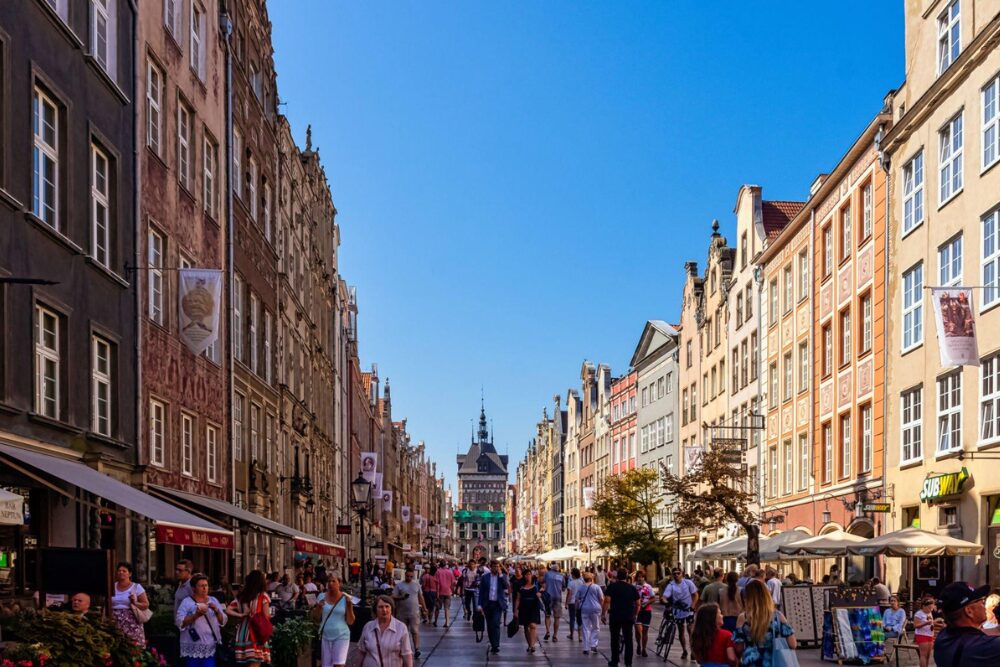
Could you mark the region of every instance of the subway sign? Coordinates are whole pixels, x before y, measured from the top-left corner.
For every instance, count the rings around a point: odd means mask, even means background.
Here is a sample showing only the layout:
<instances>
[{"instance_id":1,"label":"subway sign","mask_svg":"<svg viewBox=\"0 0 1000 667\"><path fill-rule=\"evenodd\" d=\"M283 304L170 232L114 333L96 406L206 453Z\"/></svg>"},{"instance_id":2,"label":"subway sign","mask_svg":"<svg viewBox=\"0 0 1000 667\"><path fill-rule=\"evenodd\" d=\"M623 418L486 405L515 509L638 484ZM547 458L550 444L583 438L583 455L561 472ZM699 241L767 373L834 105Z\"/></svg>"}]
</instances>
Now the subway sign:
<instances>
[{"instance_id":1,"label":"subway sign","mask_svg":"<svg viewBox=\"0 0 1000 667\"><path fill-rule=\"evenodd\" d=\"M963 466L960 471L951 473L928 475L924 482L920 495L920 501L930 502L943 497L952 496L962 493L965 482L970 478L967 468Z\"/></svg>"}]
</instances>

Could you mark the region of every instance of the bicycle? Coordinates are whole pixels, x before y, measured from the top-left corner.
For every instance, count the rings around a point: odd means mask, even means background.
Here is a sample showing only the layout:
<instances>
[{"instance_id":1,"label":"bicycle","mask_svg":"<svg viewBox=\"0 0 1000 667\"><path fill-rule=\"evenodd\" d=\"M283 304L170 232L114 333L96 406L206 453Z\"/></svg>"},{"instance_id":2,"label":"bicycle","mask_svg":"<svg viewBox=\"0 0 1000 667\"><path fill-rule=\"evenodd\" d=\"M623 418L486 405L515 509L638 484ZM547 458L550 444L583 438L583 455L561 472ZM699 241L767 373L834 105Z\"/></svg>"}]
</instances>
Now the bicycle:
<instances>
[{"instance_id":1,"label":"bicycle","mask_svg":"<svg viewBox=\"0 0 1000 667\"><path fill-rule=\"evenodd\" d=\"M660 626L657 635L654 652L663 659L664 663L668 661L669 653L673 643L676 638L678 626L689 623L689 618L678 619L675 615L675 611L687 611L691 609L686 605L675 603L670 604L664 603L664 611Z\"/></svg>"}]
</instances>

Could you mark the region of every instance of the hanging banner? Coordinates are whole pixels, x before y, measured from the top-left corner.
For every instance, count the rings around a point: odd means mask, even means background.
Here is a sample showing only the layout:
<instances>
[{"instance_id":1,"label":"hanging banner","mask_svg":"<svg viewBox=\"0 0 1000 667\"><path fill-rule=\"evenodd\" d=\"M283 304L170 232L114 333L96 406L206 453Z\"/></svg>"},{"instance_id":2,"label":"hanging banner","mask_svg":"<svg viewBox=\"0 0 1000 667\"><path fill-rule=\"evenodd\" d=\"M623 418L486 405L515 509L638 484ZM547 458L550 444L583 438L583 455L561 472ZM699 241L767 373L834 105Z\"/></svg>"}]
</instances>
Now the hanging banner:
<instances>
[{"instance_id":1,"label":"hanging banner","mask_svg":"<svg viewBox=\"0 0 1000 667\"><path fill-rule=\"evenodd\" d=\"M532 515L532 524L537 526L538 522L538 514L537 510L532 510L531 517Z\"/></svg>"},{"instance_id":2,"label":"hanging banner","mask_svg":"<svg viewBox=\"0 0 1000 667\"><path fill-rule=\"evenodd\" d=\"M937 330L937 336L941 362L943 366L979 365L979 360L972 301L972 290L968 288L957 287L953 288L932 288L931 292Z\"/></svg>"},{"instance_id":3,"label":"hanging banner","mask_svg":"<svg viewBox=\"0 0 1000 667\"><path fill-rule=\"evenodd\" d=\"M390 490L385 490L382 495L383 501L383 507L385 512L391 513L393 510L393 492Z\"/></svg>"},{"instance_id":4,"label":"hanging banner","mask_svg":"<svg viewBox=\"0 0 1000 667\"><path fill-rule=\"evenodd\" d=\"M593 506L595 498L595 487L584 487L582 490L583 505L585 509L591 509Z\"/></svg>"},{"instance_id":5,"label":"hanging banner","mask_svg":"<svg viewBox=\"0 0 1000 667\"><path fill-rule=\"evenodd\" d=\"M373 485L374 486L372 495L374 499L383 498L384 501L383 490L383 473L375 473Z\"/></svg>"},{"instance_id":6,"label":"hanging banner","mask_svg":"<svg viewBox=\"0 0 1000 667\"><path fill-rule=\"evenodd\" d=\"M405 505L401 507L401 520L403 524L408 524L410 520L410 516L411 512L410 507L411 506Z\"/></svg>"},{"instance_id":7,"label":"hanging banner","mask_svg":"<svg viewBox=\"0 0 1000 667\"><path fill-rule=\"evenodd\" d=\"M421 514L416 514L414 517L415 528L419 531L423 530L423 518Z\"/></svg>"},{"instance_id":8,"label":"hanging banner","mask_svg":"<svg viewBox=\"0 0 1000 667\"><path fill-rule=\"evenodd\" d=\"M179 335L187 347L196 355L200 355L218 339L220 318L222 283L222 271L214 269L196 269L187 268L178 270L179 295Z\"/></svg>"},{"instance_id":9,"label":"hanging banner","mask_svg":"<svg viewBox=\"0 0 1000 667\"><path fill-rule=\"evenodd\" d=\"M361 476L370 483L375 484L375 476L377 469L377 462L378 456L377 452L361 452Z\"/></svg>"},{"instance_id":10,"label":"hanging banner","mask_svg":"<svg viewBox=\"0 0 1000 667\"><path fill-rule=\"evenodd\" d=\"M701 445L693 445L684 448L685 464L684 473L688 472L700 467L705 448Z\"/></svg>"}]
</instances>

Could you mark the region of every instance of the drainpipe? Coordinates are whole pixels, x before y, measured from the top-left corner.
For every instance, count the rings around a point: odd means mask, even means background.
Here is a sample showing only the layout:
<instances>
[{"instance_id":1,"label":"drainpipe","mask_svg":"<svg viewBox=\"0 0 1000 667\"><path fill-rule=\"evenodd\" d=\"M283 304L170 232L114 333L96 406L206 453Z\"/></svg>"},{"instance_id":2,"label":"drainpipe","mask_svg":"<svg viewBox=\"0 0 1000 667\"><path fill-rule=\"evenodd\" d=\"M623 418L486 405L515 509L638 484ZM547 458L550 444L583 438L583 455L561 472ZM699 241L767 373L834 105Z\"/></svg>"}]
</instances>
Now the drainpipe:
<instances>
[{"instance_id":1,"label":"drainpipe","mask_svg":"<svg viewBox=\"0 0 1000 667\"><path fill-rule=\"evenodd\" d=\"M883 341L883 415L882 482L883 497L885 499L888 487L886 483L887 461L887 449L885 445L887 437L886 418L889 403L888 388L888 334L887 329L890 321L889 304L889 283L890 239L891 235L890 226L890 209L889 200L891 180L891 166L889 157L885 154L882 142L885 131L885 123L879 126L875 141L879 164L885 173L885 226L884 233L885 255L883 283L883 308L884 312ZM884 556L877 560L879 577L885 581ZM880 530L875 530L876 537L880 534Z\"/></svg>"}]
</instances>

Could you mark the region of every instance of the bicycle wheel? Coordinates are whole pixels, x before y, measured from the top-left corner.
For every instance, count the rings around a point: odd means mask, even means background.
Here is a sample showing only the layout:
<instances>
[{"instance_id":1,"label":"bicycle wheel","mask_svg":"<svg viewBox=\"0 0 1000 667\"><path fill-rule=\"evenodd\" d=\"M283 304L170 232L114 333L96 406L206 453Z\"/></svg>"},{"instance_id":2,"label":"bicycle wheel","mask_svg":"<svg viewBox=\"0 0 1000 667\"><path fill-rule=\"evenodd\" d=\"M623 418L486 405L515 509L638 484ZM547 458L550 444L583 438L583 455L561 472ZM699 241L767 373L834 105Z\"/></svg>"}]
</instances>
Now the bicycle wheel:
<instances>
[{"instance_id":1,"label":"bicycle wheel","mask_svg":"<svg viewBox=\"0 0 1000 667\"><path fill-rule=\"evenodd\" d=\"M669 622L665 633L662 657L664 662L667 662L669 656L669 652L676 636L677 626L675 622Z\"/></svg>"}]
</instances>

